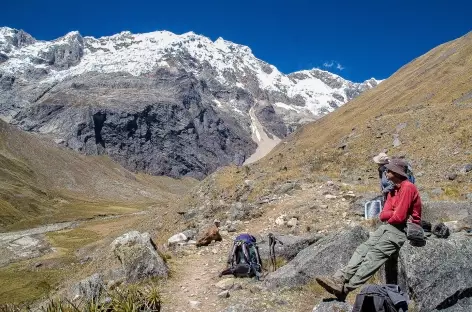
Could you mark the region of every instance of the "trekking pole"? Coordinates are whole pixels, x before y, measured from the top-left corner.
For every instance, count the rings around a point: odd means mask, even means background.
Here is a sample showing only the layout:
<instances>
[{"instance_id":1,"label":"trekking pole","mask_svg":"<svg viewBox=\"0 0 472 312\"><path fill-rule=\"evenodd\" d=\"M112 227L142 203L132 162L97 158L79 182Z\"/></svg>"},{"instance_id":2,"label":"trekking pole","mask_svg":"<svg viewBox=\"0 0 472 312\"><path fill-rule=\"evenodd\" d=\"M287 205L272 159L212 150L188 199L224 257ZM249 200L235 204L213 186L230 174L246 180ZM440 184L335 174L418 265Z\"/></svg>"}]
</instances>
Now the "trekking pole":
<instances>
[{"instance_id":1,"label":"trekking pole","mask_svg":"<svg viewBox=\"0 0 472 312\"><path fill-rule=\"evenodd\" d=\"M277 268L276 267L275 245L277 242L282 245L284 244L279 240L271 233L268 234L269 240L269 255L271 263L273 270L274 272Z\"/></svg>"}]
</instances>

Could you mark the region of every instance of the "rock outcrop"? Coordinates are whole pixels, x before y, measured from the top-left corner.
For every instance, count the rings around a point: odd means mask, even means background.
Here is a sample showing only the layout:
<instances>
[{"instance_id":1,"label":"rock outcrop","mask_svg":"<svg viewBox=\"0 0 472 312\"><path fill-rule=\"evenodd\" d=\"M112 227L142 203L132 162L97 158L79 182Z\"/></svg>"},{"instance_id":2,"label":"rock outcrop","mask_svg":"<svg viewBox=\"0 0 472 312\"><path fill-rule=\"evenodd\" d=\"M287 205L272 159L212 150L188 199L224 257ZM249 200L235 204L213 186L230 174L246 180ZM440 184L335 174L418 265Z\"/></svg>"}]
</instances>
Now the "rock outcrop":
<instances>
[{"instance_id":1,"label":"rock outcrop","mask_svg":"<svg viewBox=\"0 0 472 312\"><path fill-rule=\"evenodd\" d=\"M149 277L162 277L166 278L168 275L168 268L164 261L157 252L156 246L150 237L148 233L141 233L137 231L132 231L119 237L112 242L111 247L114 254L118 259L121 264L126 280L130 282L134 282Z\"/></svg>"},{"instance_id":2,"label":"rock outcrop","mask_svg":"<svg viewBox=\"0 0 472 312\"><path fill-rule=\"evenodd\" d=\"M323 235L318 234L314 234L305 236L281 235L275 234L276 239L283 243L281 244L277 242L274 247L275 255L278 258L282 258L289 261L296 257L299 252L323 238ZM264 238L263 240L260 240L258 244L259 248L259 253L262 259L269 259L269 250L268 239Z\"/></svg>"},{"instance_id":3,"label":"rock outcrop","mask_svg":"<svg viewBox=\"0 0 472 312\"><path fill-rule=\"evenodd\" d=\"M314 307L312 312L348 312L352 311L352 306L349 304L345 302L333 301L323 301Z\"/></svg>"},{"instance_id":4,"label":"rock outcrop","mask_svg":"<svg viewBox=\"0 0 472 312\"><path fill-rule=\"evenodd\" d=\"M216 241L221 241L222 239L221 234L220 236L219 230L220 222L215 220L214 224L208 227L201 232L197 237L196 245L197 247L206 246L210 244L211 242Z\"/></svg>"},{"instance_id":5,"label":"rock outcrop","mask_svg":"<svg viewBox=\"0 0 472 312\"><path fill-rule=\"evenodd\" d=\"M257 147L235 119L217 112L202 96L202 86L193 75L182 72L176 74L162 72L158 79L141 79L128 75L86 75L53 85L44 95L44 90L32 90L29 100L36 98L35 105L18 111L15 118L12 122L25 130L50 133L60 144L89 155L107 154L125 167L134 171L143 171L154 175L187 176L202 178L215 170L219 166L234 163L239 165Z\"/></svg>"},{"instance_id":6,"label":"rock outcrop","mask_svg":"<svg viewBox=\"0 0 472 312\"><path fill-rule=\"evenodd\" d=\"M368 233L359 225L354 228L327 236L299 252L295 258L287 264L274 272L269 274L265 281L265 285L270 288L281 287L286 287L291 288L312 282L317 275L330 275L335 273L335 271L343 267L349 260L357 246L368 239Z\"/></svg>"},{"instance_id":7,"label":"rock outcrop","mask_svg":"<svg viewBox=\"0 0 472 312\"><path fill-rule=\"evenodd\" d=\"M419 248L406 244L401 248L398 261L399 283L402 288L410 290L410 297L415 300L420 312L439 311L472 311L472 266L471 262L472 248L472 237L459 233L454 233L447 239L441 239L432 237L427 240L426 246Z\"/></svg>"},{"instance_id":8,"label":"rock outcrop","mask_svg":"<svg viewBox=\"0 0 472 312\"><path fill-rule=\"evenodd\" d=\"M105 286L104 283L103 278L100 274L96 273L82 280L72 287L71 292L71 299L75 301L80 301L81 303L98 302L102 295L105 290Z\"/></svg>"}]
</instances>

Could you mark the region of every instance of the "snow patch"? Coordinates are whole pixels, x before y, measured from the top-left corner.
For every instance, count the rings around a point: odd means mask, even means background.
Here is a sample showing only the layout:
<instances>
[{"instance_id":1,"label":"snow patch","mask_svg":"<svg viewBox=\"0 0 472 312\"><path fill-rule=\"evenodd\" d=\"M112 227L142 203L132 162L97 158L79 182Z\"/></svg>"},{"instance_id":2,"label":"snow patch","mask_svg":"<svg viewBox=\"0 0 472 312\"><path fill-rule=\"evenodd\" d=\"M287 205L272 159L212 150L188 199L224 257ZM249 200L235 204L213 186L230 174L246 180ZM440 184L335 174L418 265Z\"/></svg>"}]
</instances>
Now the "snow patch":
<instances>
[{"instance_id":1,"label":"snow patch","mask_svg":"<svg viewBox=\"0 0 472 312\"><path fill-rule=\"evenodd\" d=\"M274 103L274 105L275 106L288 110L292 110L297 112L301 112L299 111L301 110L294 107L281 102L278 102Z\"/></svg>"}]
</instances>

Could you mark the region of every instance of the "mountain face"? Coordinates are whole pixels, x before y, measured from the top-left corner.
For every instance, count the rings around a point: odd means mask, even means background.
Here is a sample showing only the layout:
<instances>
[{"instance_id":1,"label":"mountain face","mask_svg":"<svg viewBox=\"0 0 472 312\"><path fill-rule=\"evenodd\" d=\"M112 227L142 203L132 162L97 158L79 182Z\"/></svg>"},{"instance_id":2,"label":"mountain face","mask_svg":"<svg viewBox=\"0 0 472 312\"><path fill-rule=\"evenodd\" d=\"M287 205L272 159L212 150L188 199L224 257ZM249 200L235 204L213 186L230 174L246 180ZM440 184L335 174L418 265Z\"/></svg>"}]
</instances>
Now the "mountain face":
<instances>
[{"instance_id":1,"label":"mountain face","mask_svg":"<svg viewBox=\"0 0 472 312\"><path fill-rule=\"evenodd\" d=\"M83 153L94 155L107 154L129 169L159 175L203 177L223 165L233 163L242 164L254 153L261 141L260 128L270 139L279 140L302 125L336 109L362 92L376 86L380 82L372 78L364 83L353 83L331 73L317 69L307 70L285 75L272 66L256 58L248 47L220 39L213 42L208 38L191 33L179 35L164 31L141 34L126 32L103 38L83 37L77 32L72 32L54 41L38 41L24 31L3 27L0 32L0 117L24 130L38 132L53 137L56 142Z\"/></svg>"}]
</instances>

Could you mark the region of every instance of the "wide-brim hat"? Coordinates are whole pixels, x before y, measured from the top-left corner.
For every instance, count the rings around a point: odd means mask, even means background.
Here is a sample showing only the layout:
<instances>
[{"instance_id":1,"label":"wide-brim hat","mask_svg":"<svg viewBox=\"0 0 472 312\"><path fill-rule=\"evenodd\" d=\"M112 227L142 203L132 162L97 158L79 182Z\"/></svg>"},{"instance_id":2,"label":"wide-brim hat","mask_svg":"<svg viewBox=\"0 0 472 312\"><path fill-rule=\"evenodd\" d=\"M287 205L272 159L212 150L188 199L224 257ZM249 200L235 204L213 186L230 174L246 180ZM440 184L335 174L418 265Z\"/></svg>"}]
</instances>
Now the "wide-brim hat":
<instances>
[{"instance_id":1,"label":"wide-brim hat","mask_svg":"<svg viewBox=\"0 0 472 312\"><path fill-rule=\"evenodd\" d=\"M391 159L389 163L385 165L386 169L391 171L397 174L406 178L408 178L407 171L408 164L404 161L400 159L398 159L394 158L396 159Z\"/></svg>"},{"instance_id":2,"label":"wide-brim hat","mask_svg":"<svg viewBox=\"0 0 472 312\"><path fill-rule=\"evenodd\" d=\"M389 158L387 154L383 153L379 153L378 155L373 157L373 161L378 164L388 164L389 162Z\"/></svg>"}]
</instances>

